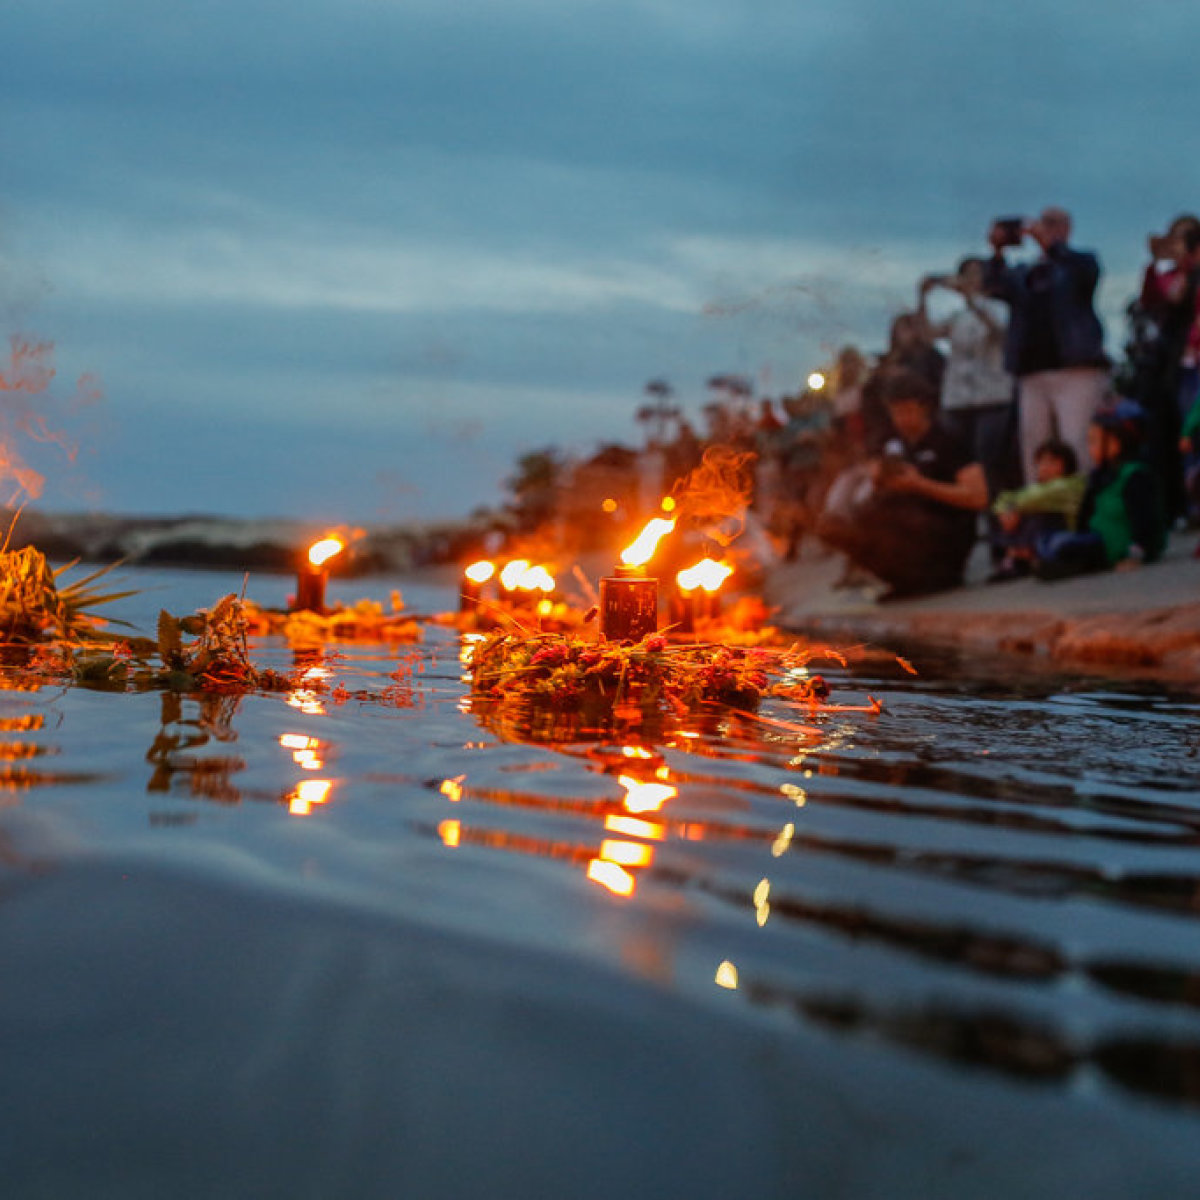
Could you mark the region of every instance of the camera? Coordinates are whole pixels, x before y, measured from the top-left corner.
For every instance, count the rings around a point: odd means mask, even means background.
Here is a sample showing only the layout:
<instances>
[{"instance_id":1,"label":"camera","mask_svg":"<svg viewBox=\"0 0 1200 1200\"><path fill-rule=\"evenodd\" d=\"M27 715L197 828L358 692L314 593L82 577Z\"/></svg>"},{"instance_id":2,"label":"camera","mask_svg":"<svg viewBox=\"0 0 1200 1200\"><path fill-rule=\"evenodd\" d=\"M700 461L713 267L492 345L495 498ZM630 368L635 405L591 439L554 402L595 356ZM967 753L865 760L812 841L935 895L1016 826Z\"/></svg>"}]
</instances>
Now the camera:
<instances>
[{"instance_id":1,"label":"camera","mask_svg":"<svg viewBox=\"0 0 1200 1200\"><path fill-rule=\"evenodd\" d=\"M997 245L1002 246L1014 246L1019 245L1022 239L1025 225L1025 218L1017 216L997 218L993 223L993 229L998 232Z\"/></svg>"}]
</instances>

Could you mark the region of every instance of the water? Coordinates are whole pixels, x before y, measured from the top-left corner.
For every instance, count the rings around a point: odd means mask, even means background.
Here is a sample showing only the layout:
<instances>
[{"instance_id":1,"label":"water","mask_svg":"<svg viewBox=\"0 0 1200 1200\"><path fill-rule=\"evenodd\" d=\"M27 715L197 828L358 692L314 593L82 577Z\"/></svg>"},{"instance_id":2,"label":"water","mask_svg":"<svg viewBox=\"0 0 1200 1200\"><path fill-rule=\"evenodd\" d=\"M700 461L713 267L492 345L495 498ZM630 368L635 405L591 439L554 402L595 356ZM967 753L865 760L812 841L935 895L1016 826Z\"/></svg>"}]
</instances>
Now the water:
<instances>
[{"instance_id":1,"label":"water","mask_svg":"<svg viewBox=\"0 0 1200 1200\"><path fill-rule=\"evenodd\" d=\"M458 636L435 627L420 647L340 646L302 664L325 673L326 694L221 699L38 688L10 670L0 693L0 940L5 1196L774 1196L1193 1196L1200 1159L1200 699L1139 681L1071 678L1012 667L919 660L915 677L887 657L826 673L843 704L881 697L884 711L806 715L768 701L768 724L732 714L606 741L536 744L468 710ZM163 572L133 574L123 615L149 631L160 606L183 613L242 587L241 577ZM401 582L410 609L449 608L450 590ZM256 661L286 671L300 661L279 639L255 642ZM248 588L260 603L280 603L291 581L263 576ZM342 584L340 599L388 598L389 580Z\"/></svg>"}]
</instances>

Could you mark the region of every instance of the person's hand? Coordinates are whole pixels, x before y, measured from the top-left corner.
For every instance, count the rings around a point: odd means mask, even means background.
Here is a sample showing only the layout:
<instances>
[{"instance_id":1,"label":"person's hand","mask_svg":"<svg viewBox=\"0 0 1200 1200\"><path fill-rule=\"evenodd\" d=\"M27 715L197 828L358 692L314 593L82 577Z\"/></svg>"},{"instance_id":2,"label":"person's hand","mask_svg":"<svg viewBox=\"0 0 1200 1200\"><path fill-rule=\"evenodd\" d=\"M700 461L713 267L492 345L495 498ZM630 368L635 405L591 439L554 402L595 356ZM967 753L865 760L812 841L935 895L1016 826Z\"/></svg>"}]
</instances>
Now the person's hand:
<instances>
[{"instance_id":1,"label":"person's hand","mask_svg":"<svg viewBox=\"0 0 1200 1200\"><path fill-rule=\"evenodd\" d=\"M880 486L886 490L903 493L915 493L921 490L924 477L912 464L901 460L892 460L888 465L887 469L880 472L878 479Z\"/></svg>"}]
</instances>

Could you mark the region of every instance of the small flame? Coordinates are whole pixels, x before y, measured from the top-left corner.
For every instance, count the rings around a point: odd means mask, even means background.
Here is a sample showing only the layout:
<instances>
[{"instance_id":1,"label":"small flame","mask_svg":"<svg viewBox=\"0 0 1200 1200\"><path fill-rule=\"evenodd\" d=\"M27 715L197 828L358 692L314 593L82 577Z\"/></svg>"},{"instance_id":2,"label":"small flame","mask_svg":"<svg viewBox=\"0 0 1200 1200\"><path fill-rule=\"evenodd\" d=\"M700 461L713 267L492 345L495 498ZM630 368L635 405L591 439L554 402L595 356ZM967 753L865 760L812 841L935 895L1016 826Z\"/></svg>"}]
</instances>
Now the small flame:
<instances>
[{"instance_id":1,"label":"small flame","mask_svg":"<svg viewBox=\"0 0 1200 1200\"><path fill-rule=\"evenodd\" d=\"M724 563L706 557L692 567L679 571L676 576L677 585L684 591L689 592L698 588L710 593L715 593L732 572L733 568Z\"/></svg>"},{"instance_id":2,"label":"small flame","mask_svg":"<svg viewBox=\"0 0 1200 1200\"><path fill-rule=\"evenodd\" d=\"M492 578L496 570L494 562L486 560L480 560L465 568L464 573L467 579L474 583L481 584Z\"/></svg>"},{"instance_id":3,"label":"small flame","mask_svg":"<svg viewBox=\"0 0 1200 1200\"><path fill-rule=\"evenodd\" d=\"M321 566L344 549L345 544L339 537L331 536L315 542L308 550L308 558L311 565L315 567Z\"/></svg>"},{"instance_id":4,"label":"small flame","mask_svg":"<svg viewBox=\"0 0 1200 1200\"><path fill-rule=\"evenodd\" d=\"M655 517L650 520L633 543L622 551L620 557L625 566L637 567L646 564L654 554L661 539L675 529L676 520Z\"/></svg>"},{"instance_id":5,"label":"small flame","mask_svg":"<svg viewBox=\"0 0 1200 1200\"><path fill-rule=\"evenodd\" d=\"M520 586L520 582L525 572L531 567L527 559L510 560L500 572L500 581L504 588L510 591Z\"/></svg>"}]
</instances>

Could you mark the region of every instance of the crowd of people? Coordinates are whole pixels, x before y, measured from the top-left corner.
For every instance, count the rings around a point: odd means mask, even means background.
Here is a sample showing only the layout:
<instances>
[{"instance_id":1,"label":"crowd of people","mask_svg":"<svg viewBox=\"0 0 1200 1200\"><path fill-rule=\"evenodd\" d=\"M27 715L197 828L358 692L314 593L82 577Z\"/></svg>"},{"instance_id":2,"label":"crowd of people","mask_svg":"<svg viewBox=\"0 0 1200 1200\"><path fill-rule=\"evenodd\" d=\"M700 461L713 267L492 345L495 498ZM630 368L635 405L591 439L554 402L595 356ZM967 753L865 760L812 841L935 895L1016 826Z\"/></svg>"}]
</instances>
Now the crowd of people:
<instances>
[{"instance_id":1,"label":"crowd of people","mask_svg":"<svg viewBox=\"0 0 1200 1200\"><path fill-rule=\"evenodd\" d=\"M1170 527L1200 521L1200 218L1181 215L1160 235L1152 236L1140 296L1129 306L1131 337L1119 369L1109 357L1094 299L1102 268L1096 254L1072 245L1070 214L1052 206L1035 219L997 219L987 234L989 254L964 258L953 274L927 276L917 286L915 307L894 317L886 350L872 362L854 346L842 349L826 374L796 395L743 410L737 437L757 451L756 509L793 558L811 537L847 556L842 585L881 581L885 598L912 596L956 586L980 537L990 544L993 582L1031 573L1045 579L1154 562L1162 553ZM953 298L949 317L934 319L932 299L939 291Z\"/></svg>"}]
</instances>

